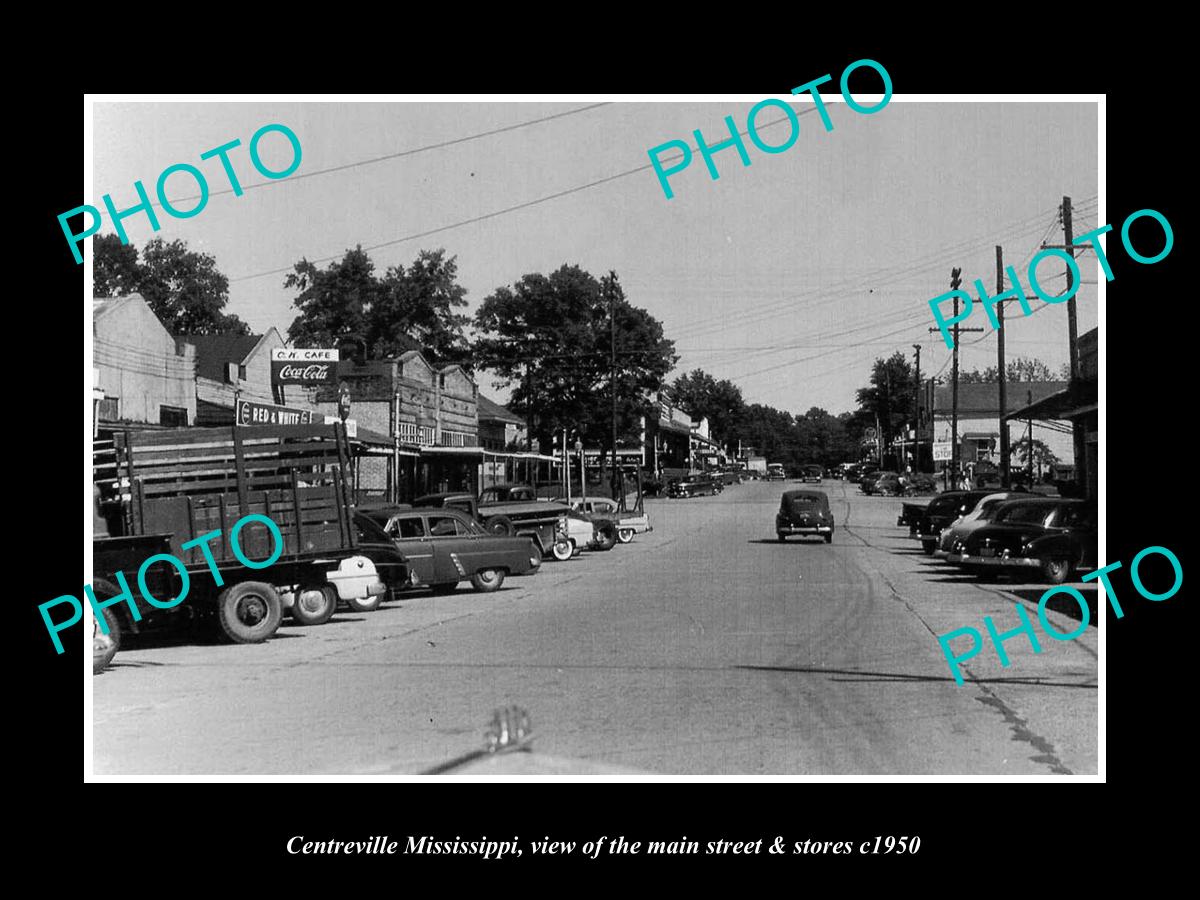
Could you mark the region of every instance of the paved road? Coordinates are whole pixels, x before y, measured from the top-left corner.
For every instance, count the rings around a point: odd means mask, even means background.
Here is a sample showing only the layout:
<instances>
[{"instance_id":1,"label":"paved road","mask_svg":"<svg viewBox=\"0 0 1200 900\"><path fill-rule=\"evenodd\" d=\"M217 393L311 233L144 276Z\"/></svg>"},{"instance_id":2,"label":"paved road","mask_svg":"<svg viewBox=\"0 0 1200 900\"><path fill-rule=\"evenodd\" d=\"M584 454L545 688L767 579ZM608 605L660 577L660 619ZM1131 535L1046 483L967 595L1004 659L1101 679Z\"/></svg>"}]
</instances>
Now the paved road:
<instances>
[{"instance_id":1,"label":"paved road","mask_svg":"<svg viewBox=\"0 0 1200 900\"><path fill-rule=\"evenodd\" d=\"M1097 629L1065 643L1042 638L1038 655L1023 636L1007 642L1011 665L1003 669L989 647L968 664L968 684L957 687L934 636L993 616L1001 631L1020 624L1013 606L1023 603L1032 617L1041 589L979 584L927 559L895 523L899 500L859 496L854 485L826 481L839 526L833 542L775 542L772 519L784 484L753 483L729 488L720 496L648 503L655 530L611 551L545 565L536 577L510 580L498 594L415 595L372 614L342 614L321 628L286 626L267 644L252 646L155 646L121 652L110 671L93 680L95 774L414 773L477 747L494 707L516 702L529 710L536 728L535 750L557 760L583 759L627 769L676 774L1094 774L1097 770ZM1078 622L1053 612L1050 621L1064 634Z\"/></svg>"}]
</instances>

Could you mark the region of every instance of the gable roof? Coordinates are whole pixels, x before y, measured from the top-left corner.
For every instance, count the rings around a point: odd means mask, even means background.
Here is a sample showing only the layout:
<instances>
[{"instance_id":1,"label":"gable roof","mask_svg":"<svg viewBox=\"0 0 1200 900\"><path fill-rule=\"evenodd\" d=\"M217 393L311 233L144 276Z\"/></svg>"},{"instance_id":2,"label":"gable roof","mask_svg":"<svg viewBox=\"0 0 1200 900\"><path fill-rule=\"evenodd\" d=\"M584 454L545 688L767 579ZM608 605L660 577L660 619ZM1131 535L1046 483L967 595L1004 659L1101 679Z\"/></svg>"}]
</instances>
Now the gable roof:
<instances>
[{"instance_id":1,"label":"gable roof","mask_svg":"<svg viewBox=\"0 0 1200 900\"><path fill-rule=\"evenodd\" d=\"M93 315L93 319L100 317L134 299L145 304L144 298L142 298L140 294L134 293L115 297L93 297L92 303Z\"/></svg>"},{"instance_id":2,"label":"gable roof","mask_svg":"<svg viewBox=\"0 0 1200 900\"><path fill-rule=\"evenodd\" d=\"M189 343L196 347L196 376L221 382L225 381L226 363L242 365L264 336L257 335L218 334L216 335L188 335L176 336L177 343Z\"/></svg>"},{"instance_id":3,"label":"gable roof","mask_svg":"<svg viewBox=\"0 0 1200 900\"><path fill-rule=\"evenodd\" d=\"M494 402L480 393L477 398L477 415L479 420L507 422L522 426L525 421L505 407Z\"/></svg>"}]
</instances>

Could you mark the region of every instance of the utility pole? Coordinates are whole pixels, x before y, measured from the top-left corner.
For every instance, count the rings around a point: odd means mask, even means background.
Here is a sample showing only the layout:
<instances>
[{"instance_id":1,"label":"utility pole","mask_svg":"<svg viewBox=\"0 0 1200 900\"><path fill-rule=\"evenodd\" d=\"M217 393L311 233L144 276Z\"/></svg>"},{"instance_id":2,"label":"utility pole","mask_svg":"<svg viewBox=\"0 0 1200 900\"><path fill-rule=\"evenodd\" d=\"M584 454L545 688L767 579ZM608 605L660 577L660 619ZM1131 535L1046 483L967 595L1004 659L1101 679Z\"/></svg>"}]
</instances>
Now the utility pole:
<instances>
[{"instance_id":1,"label":"utility pole","mask_svg":"<svg viewBox=\"0 0 1200 900\"><path fill-rule=\"evenodd\" d=\"M920 458L921 452L920 448L921 434L921 413L920 390L921 385L920 372L920 362L921 344L912 344L915 351L915 376L914 397L915 433L914 454L914 472L920 472Z\"/></svg>"},{"instance_id":2,"label":"utility pole","mask_svg":"<svg viewBox=\"0 0 1200 900\"><path fill-rule=\"evenodd\" d=\"M956 322L953 328L952 396L952 449L951 472L957 483L959 467L958 417L959 346L959 340L960 332L982 332L984 328L961 328ZM951 290L958 290L961 284L961 268L956 267L952 269L951 282ZM956 295L953 299L954 311L954 318L958 317L959 299ZM931 333L940 329L930 328Z\"/></svg>"},{"instance_id":3,"label":"utility pole","mask_svg":"<svg viewBox=\"0 0 1200 900\"><path fill-rule=\"evenodd\" d=\"M1005 419L1006 411L1006 369L1003 300L997 306L998 363L1000 447L1000 471L1001 487L1007 491L1010 486L1010 453L1008 425ZM996 245L996 259L997 295L1003 293L1004 287L1003 251L1001 245Z\"/></svg>"},{"instance_id":4,"label":"utility pole","mask_svg":"<svg viewBox=\"0 0 1200 900\"><path fill-rule=\"evenodd\" d=\"M1074 278L1072 269L1068 265L1066 276L1067 283L1066 292L1069 296L1067 308L1069 337L1070 382L1069 389L1075 397L1080 379L1076 307ZM1075 483L1082 490L1077 496L1084 496L1084 487L1088 482L1088 475L1084 470L1087 464L1085 438L1083 424L1078 418L1072 421L1073 445L1075 460ZM1074 258L1071 199L1064 195L1062 205L1062 213L1065 243L1069 254Z\"/></svg>"},{"instance_id":5,"label":"utility pole","mask_svg":"<svg viewBox=\"0 0 1200 900\"><path fill-rule=\"evenodd\" d=\"M609 283L610 348L610 377L612 416L612 454L613 474L611 482L613 497L617 502L619 511L626 511L625 499L623 487L619 489L618 484L623 485L623 476L618 467L617 434L617 407L616 328L615 322L616 296L614 285ZM610 278L615 278L615 273L610 273Z\"/></svg>"}]
</instances>

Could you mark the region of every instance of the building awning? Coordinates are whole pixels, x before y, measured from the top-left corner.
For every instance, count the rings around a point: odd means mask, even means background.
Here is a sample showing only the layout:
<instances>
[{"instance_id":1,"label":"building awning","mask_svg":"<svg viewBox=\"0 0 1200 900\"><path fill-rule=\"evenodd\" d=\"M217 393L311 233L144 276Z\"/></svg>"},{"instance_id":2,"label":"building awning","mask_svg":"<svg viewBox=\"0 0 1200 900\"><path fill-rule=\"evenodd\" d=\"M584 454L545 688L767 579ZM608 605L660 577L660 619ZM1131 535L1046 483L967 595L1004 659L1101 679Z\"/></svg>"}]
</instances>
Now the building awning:
<instances>
[{"instance_id":1,"label":"building awning","mask_svg":"<svg viewBox=\"0 0 1200 900\"><path fill-rule=\"evenodd\" d=\"M420 451L421 456L461 456L482 457L485 452L483 448L475 447L455 447L433 446L423 446Z\"/></svg>"},{"instance_id":2,"label":"building awning","mask_svg":"<svg viewBox=\"0 0 1200 900\"><path fill-rule=\"evenodd\" d=\"M562 461L560 457L530 452L509 452L482 450L484 456L489 457L512 459L544 461L558 463Z\"/></svg>"},{"instance_id":3,"label":"building awning","mask_svg":"<svg viewBox=\"0 0 1200 900\"><path fill-rule=\"evenodd\" d=\"M1004 420L1073 420L1098 411L1097 392L1097 384L1093 382L1085 382L1073 388L1058 392L1006 415Z\"/></svg>"},{"instance_id":4,"label":"building awning","mask_svg":"<svg viewBox=\"0 0 1200 900\"><path fill-rule=\"evenodd\" d=\"M691 427L660 419L658 423L658 427L660 431L667 431L686 435L690 437L692 434Z\"/></svg>"}]
</instances>

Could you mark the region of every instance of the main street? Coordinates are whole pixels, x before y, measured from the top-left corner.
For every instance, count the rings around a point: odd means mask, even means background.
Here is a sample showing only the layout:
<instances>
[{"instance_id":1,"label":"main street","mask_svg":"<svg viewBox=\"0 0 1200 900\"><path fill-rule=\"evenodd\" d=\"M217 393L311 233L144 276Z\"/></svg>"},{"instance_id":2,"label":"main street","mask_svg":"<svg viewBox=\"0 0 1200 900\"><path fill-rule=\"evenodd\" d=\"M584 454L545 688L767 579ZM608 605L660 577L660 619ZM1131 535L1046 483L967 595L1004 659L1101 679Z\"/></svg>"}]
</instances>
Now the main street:
<instances>
[{"instance_id":1,"label":"main street","mask_svg":"<svg viewBox=\"0 0 1200 900\"><path fill-rule=\"evenodd\" d=\"M854 774L1008 775L1093 774L1097 771L1097 630L1094 622L1079 639L1057 642L1038 632L1043 651L1036 655L1023 635L1005 643L1012 664L1003 669L989 644L968 665L968 683L957 686L935 636L993 617L1001 633L1019 625L1014 606L1022 603L1034 621L1039 587L979 583L930 560L895 522L900 500L861 496L853 484L824 481L838 523L833 543L774 539L773 518L782 490L800 485L761 482L729 487L720 496L646 503L655 530L607 553L586 553L566 563L547 562L535 577L510 579L496 595L463 590L446 598L416 592L371 614L342 613L324 627L304 628L286 622L273 640L254 646L129 643L94 684L94 758L96 775L215 774L416 773L482 745L482 732L495 708L515 703L529 710L535 729L534 750L558 759L581 759L650 773L785 775ZM1049 621L1064 634L1078 622L1052 611Z\"/></svg>"}]
</instances>

